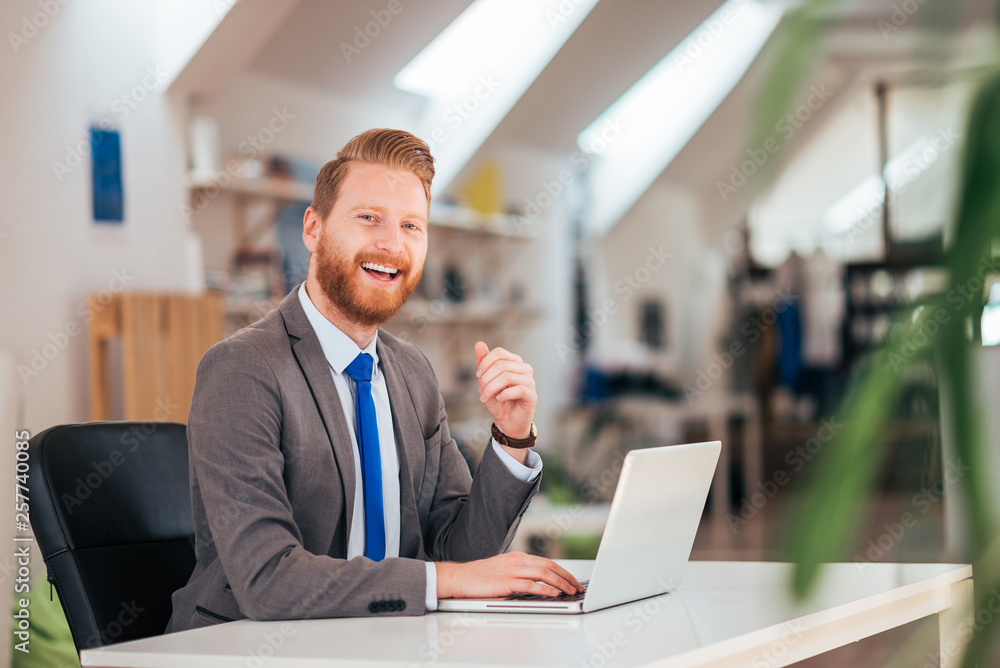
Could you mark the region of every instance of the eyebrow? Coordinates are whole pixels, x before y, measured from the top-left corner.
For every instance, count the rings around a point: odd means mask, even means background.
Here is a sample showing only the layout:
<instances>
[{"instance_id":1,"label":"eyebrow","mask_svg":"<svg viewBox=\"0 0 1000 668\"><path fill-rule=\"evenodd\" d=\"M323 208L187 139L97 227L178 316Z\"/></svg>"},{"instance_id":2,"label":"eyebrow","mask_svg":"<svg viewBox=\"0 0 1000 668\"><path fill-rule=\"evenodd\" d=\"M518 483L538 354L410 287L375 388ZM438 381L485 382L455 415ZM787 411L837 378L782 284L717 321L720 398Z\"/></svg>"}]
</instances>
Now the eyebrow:
<instances>
[{"instance_id":1,"label":"eyebrow","mask_svg":"<svg viewBox=\"0 0 1000 668\"><path fill-rule=\"evenodd\" d=\"M355 213L361 211L374 211L380 213L385 213L387 210L384 206L361 204L350 209L347 213ZM404 214L404 218L416 218L426 223L428 219L428 214L410 212Z\"/></svg>"}]
</instances>

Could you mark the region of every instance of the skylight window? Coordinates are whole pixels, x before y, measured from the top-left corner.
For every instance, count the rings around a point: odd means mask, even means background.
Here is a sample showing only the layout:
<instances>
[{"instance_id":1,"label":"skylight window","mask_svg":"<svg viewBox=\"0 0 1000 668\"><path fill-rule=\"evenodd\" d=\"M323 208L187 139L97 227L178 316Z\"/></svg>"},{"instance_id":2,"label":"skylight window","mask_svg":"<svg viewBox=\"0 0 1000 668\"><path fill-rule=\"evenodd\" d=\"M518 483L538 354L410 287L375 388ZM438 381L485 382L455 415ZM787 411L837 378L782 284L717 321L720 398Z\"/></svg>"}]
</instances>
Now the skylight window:
<instances>
[{"instance_id":1,"label":"skylight window","mask_svg":"<svg viewBox=\"0 0 1000 668\"><path fill-rule=\"evenodd\" d=\"M394 77L394 83L398 88L430 98L448 98L464 94L485 74L508 79L527 69L536 69L539 64L544 66L550 58L544 57L546 43L551 41L552 31L541 14L537 0L476 0Z\"/></svg>"},{"instance_id":2,"label":"skylight window","mask_svg":"<svg viewBox=\"0 0 1000 668\"><path fill-rule=\"evenodd\" d=\"M784 11L772 4L765 5L755 0L729 0L626 92L577 137L580 149L597 157L593 164L594 203L592 229L602 235L618 221L692 138L744 75L776 27Z\"/></svg>"},{"instance_id":3,"label":"skylight window","mask_svg":"<svg viewBox=\"0 0 1000 668\"><path fill-rule=\"evenodd\" d=\"M598 0L476 0L394 77L397 88L428 98L429 102L417 133L431 143L437 162L436 188L444 188L495 128L594 7Z\"/></svg>"}]
</instances>

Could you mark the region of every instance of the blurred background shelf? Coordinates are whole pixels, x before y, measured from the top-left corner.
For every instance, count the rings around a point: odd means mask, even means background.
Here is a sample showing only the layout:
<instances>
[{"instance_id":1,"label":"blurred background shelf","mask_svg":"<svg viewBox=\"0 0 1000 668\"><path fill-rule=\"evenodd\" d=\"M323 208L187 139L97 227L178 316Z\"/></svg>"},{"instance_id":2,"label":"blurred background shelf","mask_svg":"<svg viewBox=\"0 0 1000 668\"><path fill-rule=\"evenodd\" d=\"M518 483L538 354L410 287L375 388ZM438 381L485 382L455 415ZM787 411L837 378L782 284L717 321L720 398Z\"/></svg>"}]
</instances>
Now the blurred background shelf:
<instances>
[{"instance_id":1,"label":"blurred background shelf","mask_svg":"<svg viewBox=\"0 0 1000 668\"><path fill-rule=\"evenodd\" d=\"M215 191L287 202L302 201L312 201L314 189L313 184L278 178L249 178L232 175L224 172L213 177L203 177L189 176L188 186L193 196L211 197Z\"/></svg>"},{"instance_id":2,"label":"blurred background shelf","mask_svg":"<svg viewBox=\"0 0 1000 668\"><path fill-rule=\"evenodd\" d=\"M413 325L450 325L479 324L483 325L515 321L526 323L539 318L542 312L540 306L505 304L485 302L451 303L440 300L431 301L425 300L410 300L389 322L390 326L404 320Z\"/></svg>"}]
</instances>

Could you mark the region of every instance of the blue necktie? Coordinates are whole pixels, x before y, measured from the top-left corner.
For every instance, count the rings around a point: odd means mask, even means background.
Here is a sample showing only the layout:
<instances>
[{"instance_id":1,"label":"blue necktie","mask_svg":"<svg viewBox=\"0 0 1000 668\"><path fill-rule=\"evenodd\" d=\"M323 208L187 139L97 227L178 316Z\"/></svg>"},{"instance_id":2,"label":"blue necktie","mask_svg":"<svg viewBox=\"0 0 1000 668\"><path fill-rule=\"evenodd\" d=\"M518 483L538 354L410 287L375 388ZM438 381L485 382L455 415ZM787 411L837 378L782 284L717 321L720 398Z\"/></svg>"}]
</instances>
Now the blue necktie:
<instances>
[{"instance_id":1,"label":"blue necktie","mask_svg":"<svg viewBox=\"0 0 1000 668\"><path fill-rule=\"evenodd\" d=\"M381 467L377 421L371 386L373 367L373 357L366 353L360 353L346 369L347 374L355 381L356 387L355 399L358 440L361 456L366 537L365 556L378 562L385 558L385 535Z\"/></svg>"}]
</instances>

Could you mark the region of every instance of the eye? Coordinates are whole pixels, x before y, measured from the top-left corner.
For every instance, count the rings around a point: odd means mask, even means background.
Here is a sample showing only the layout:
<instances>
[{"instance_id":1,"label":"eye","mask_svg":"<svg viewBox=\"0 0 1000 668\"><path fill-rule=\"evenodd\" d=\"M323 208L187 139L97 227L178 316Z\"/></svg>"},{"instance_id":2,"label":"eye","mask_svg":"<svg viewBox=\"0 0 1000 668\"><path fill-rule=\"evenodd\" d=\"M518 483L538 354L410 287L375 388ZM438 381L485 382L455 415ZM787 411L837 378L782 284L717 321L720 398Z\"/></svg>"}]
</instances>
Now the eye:
<instances>
[{"instance_id":1,"label":"eye","mask_svg":"<svg viewBox=\"0 0 1000 668\"><path fill-rule=\"evenodd\" d=\"M375 222L376 220L375 216L371 214L361 214L359 217L362 219L372 222Z\"/></svg>"}]
</instances>

